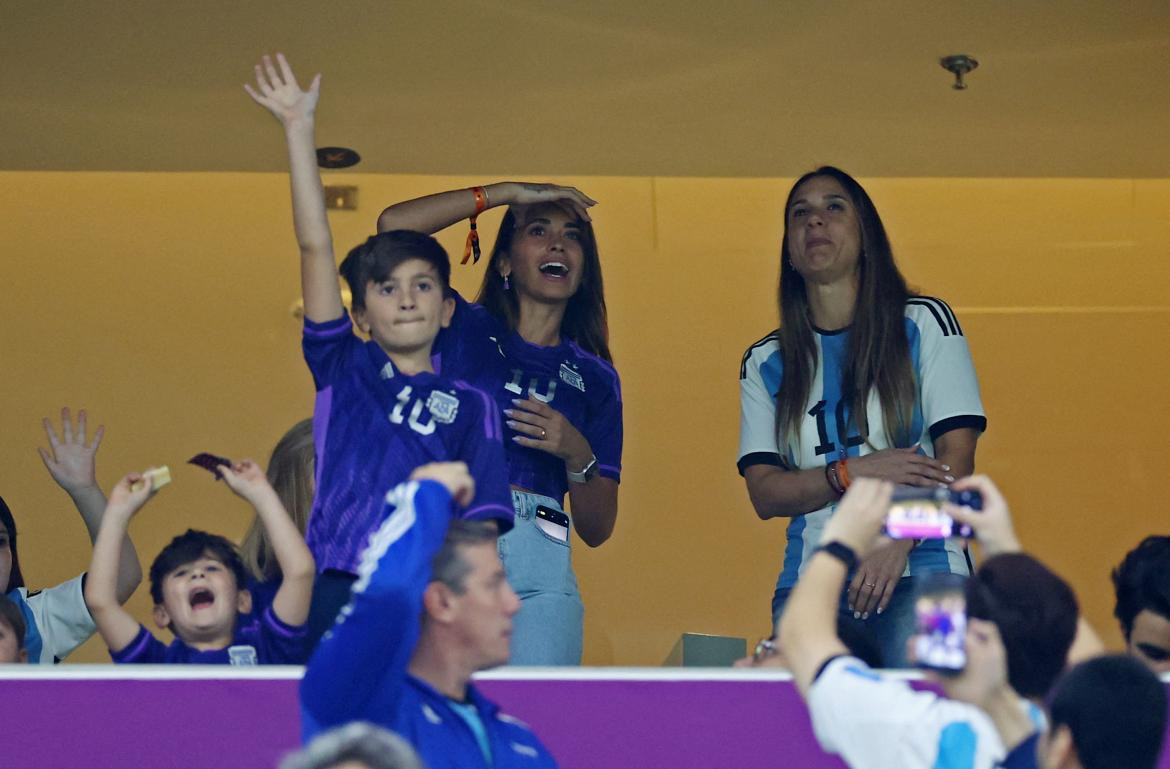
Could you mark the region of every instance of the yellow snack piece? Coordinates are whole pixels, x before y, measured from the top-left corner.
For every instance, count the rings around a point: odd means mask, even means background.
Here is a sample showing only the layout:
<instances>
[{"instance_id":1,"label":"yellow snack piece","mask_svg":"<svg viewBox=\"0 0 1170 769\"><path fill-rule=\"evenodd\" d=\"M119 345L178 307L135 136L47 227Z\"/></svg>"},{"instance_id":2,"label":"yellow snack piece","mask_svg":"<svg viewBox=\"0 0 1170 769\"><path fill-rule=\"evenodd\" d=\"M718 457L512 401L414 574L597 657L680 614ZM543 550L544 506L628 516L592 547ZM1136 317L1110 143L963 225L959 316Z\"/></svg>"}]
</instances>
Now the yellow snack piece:
<instances>
[{"instance_id":1,"label":"yellow snack piece","mask_svg":"<svg viewBox=\"0 0 1170 769\"><path fill-rule=\"evenodd\" d=\"M171 482L172 478L168 467L164 465L144 471L142 480L135 482L131 487L133 491L138 491L146 487L147 482L151 485L152 490L157 490Z\"/></svg>"}]
</instances>

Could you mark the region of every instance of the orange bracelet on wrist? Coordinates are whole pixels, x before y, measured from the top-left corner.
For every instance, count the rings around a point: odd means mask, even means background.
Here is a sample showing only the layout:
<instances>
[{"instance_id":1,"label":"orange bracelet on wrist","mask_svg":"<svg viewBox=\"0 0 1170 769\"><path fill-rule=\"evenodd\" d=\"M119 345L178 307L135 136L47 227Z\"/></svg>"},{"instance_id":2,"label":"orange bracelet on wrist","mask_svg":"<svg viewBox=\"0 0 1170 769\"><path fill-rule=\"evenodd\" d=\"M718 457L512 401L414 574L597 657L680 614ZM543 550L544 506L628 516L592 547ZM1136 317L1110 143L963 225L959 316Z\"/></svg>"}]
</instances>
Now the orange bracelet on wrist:
<instances>
[{"instance_id":1,"label":"orange bracelet on wrist","mask_svg":"<svg viewBox=\"0 0 1170 769\"><path fill-rule=\"evenodd\" d=\"M836 473L843 490L847 491L851 483L851 479L848 471L846 458L842 458L836 465Z\"/></svg>"},{"instance_id":2,"label":"orange bracelet on wrist","mask_svg":"<svg viewBox=\"0 0 1170 769\"><path fill-rule=\"evenodd\" d=\"M477 263L481 256L481 252L476 222L478 215L486 209L488 201L486 191L481 185L470 188L475 200L475 211L469 219L470 227L461 264L465 264L474 256L473 263Z\"/></svg>"}]
</instances>

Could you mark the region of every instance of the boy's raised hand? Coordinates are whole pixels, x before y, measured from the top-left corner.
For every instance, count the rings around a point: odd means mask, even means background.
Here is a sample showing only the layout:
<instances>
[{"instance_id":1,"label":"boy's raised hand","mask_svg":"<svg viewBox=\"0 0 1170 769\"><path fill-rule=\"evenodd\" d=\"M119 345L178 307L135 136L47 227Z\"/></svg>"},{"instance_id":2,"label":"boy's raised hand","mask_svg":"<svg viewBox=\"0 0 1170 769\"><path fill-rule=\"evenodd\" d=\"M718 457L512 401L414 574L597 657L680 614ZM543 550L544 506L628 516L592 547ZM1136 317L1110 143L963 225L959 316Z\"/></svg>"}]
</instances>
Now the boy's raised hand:
<instances>
[{"instance_id":1,"label":"boy's raised hand","mask_svg":"<svg viewBox=\"0 0 1170 769\"><path fill-rule=\"evenodd\" d=\"M157 491L152 481L142 473L133 472L123 477L111 491L106 510L106 515L119 515L127 519L133 516Z\"/></svg>"},{"instance_id":2,"label":"boy's raised hand","mask_svg":"<svg viewBox=\"0 0 1170 769\"><path fill-rule=\"evenodd\" d=\"M219 465L224 481L237 495L254 504L263 496L275 493L268 481L265 472L257 463L250 459L245 459L230 466L223 464Z\"/></svg>"},{"instance_id":3,"label":"boy's raised hand","mask_svg":"<svg viewBox=\"0 0 1170 769\"><path fill-rule=\"evenodd\" d=\"M38 448L38 452L54 481L70 495L75 496L80 492L97 487L95 471L95 458L104 433L104 426L99 426L93 435L92 442L87 443L87 412L83 409L79 410L77 417L77 428L75 432L70 411L67 406L61 410L61 437L57 435L50 418L44 417L43 423L50 449Z\"/></svg>"},{"instance_id":4,"label":"boy's raised hand","mask_svg":"<svg viewBox=\"0 0 1170 769\"><path fill-rule=\"evenodd\" d=\"M256 88L246 83L243 88L255 102L268 110L286 127L293 123L311 121L319 98L320 74L315 75L307 91L301 90L293 72L283 54L276 53L276 65L268 55L264 55L260 64L255 65Z\"/></svg>"}]
</instances>

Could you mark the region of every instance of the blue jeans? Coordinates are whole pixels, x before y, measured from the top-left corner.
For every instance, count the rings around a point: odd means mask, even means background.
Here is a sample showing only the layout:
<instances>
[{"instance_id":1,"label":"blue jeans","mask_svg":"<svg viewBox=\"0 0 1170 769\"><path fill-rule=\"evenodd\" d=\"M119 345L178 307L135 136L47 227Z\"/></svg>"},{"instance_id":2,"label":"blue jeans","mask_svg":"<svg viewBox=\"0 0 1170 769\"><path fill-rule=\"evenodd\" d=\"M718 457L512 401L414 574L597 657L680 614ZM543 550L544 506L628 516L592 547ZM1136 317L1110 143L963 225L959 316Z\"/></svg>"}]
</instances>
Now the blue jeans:
<instances>
[{"instance_id":1,"label":"blue jeans","mask_svg":"<svg viewBox=\"0 0 1170 769\"><path fill-rule=\"evenodd\" d=\"M873 645L880 655L883 668L907 668L906 654L907 644L915 629L916 621L914 608L916 577L901 577L888 605L882 614L871 613L867 620L855 619L852 611L848 607L847 585L841 596L839 607L838 622L847 628L839 628L839 635L849 634L857 636L856 643ZM793 588L778 588L773 598L772 607L773 622L777 622ZM848 647L852 638L842 638Z\"/></svg>"},{"instance_id":2,"label":"blue jeans","mask_svg":"<svg viewBox=\"0 0 1170 769\"><path fill-rule=\"evenodd\" d=\"M513 489L512 494L515 516L514 528L499 538L498 549L510 584L520 598L521 608L514 620L509 664L533 666L580 665L583 639L583 607L571 561L571 533L567 531L564 542L542 531L534 522L537 505L561 511L561 503L548 497Z\"/></svg>"}]
</instances>

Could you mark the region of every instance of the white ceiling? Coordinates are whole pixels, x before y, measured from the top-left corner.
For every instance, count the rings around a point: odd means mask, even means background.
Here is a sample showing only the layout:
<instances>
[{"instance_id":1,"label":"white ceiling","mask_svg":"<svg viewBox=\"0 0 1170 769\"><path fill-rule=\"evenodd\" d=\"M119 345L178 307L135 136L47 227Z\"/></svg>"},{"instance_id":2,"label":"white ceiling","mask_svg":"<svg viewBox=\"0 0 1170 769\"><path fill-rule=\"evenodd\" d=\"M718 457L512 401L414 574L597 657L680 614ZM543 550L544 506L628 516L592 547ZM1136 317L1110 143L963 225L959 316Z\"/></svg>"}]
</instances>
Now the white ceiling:
<instances>
[{"instance_id":1,"label":"white ceiling","mask_svg":"<svg viewBox=\"0 0 1170 769\"><path fill-rule=\"evenodd\" d=\"M8 0L0 15L0 170L275 171L285 167L280 132L240 88L261 52L282 50L301 73L324 72L318 143L353 146L365 160L356 170L385 173L516 175L790 176L829 161L862 176L1063 176L1170 177L1170 1L1133 2L929 0L847 2L567 0L381 2L288 0L280 3ZM965 92L953 91L938 57L969 52L982 62Z\"/></svg>"}]
</instances>

